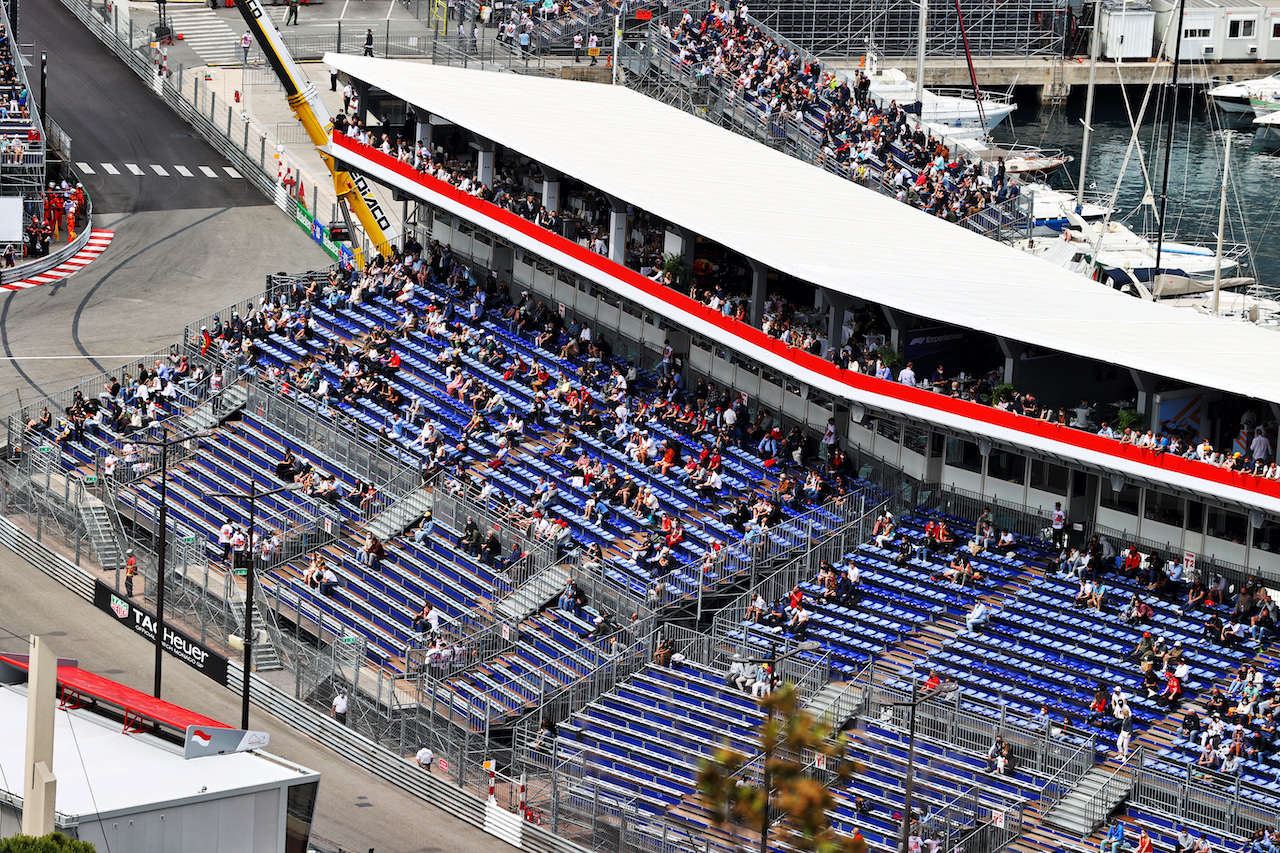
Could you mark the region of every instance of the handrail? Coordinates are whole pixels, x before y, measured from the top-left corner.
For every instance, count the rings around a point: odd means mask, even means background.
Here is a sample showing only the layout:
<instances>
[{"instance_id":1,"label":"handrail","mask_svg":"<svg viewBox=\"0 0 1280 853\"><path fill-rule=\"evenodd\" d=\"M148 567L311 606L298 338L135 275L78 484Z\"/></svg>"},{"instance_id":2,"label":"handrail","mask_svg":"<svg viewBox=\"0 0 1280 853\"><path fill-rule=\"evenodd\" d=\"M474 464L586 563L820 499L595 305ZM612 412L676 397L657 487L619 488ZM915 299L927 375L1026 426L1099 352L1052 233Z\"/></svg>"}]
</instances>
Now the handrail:
<instances>
[{"instance_id":1,"label":"handrail","mask_svg":"<svg viewBox=\"0 0 1280 853\"><path fill-rule=\"evenodd\" d=\"M1082 744L1069 756L1065 759L1061 768L1038 788L1042 815L1059 802L1072 790L1074 786L1088 771L1080 772L1073 762L1087 752L1092 766L1094 743L1090 740ZM1047 793L1052 788L1054 793Z\"/></svg>"},{"instance_id":2,"label":"handrail","mask_svg":"<svg viewBox=\"0 0 1280 853\"><path fill-rule=\"evenodd\" d=\"M1126 791L1136 785L1137 775L1144 765L1146 748L1144 744L1139 746L1126 758L1088 800L1080 808L1089 821L1086 825L1082 836L1087 837L1106 820L1107 815L1114 806L1110 801L1116 792L1117 781L1123 773L1126 778L1120 781Z\"/></svg>"}]
</instances>

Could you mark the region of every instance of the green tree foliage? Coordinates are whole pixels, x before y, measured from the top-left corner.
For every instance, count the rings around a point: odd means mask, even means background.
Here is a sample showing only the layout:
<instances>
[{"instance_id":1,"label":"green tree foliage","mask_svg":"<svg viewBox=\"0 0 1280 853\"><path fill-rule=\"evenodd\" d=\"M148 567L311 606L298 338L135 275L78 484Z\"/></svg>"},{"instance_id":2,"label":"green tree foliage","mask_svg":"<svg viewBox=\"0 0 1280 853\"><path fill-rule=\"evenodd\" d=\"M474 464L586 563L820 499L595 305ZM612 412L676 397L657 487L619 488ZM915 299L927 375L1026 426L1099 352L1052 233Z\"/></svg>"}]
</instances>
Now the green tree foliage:
<instances>
[{"instance_id":1,"label":"green tree foliage","mask_svg":"<svg viewBox=\"0 0 1280 853\"><path fill-rule=\"evenodd\" d=\"M38 837L19 835L0 839L0 853L97 853L93 844L72 839L57 831L46 836Z\"/></svg>"},{"instance_id":2,"label":"green tree foliage","mask_svg":"<svg viewBox=\"0 0 1280 853\"><path fill-rule=\"evenodd\" d=\"M830 729L801 709L793 688L786 685L761 701L769 716L760 731L760 747L772 787L773 819L770 829L770 847L784 846L812 853L865 853L866 845L860 834L851 837L838 834L832 827L827 813L835 808L832 786L846 784L859 768L847 759L848 745L845 734L834 736ZM706 796L720 826L735 822L759 831L766 808L766 795L750 771L743 772L750 758L726 748L702 764L698 777L698 789ZM825 756L825 770L815 768L818 754ZM744 778L753 784L738 784Z\"/></svg>"}]
</instances>

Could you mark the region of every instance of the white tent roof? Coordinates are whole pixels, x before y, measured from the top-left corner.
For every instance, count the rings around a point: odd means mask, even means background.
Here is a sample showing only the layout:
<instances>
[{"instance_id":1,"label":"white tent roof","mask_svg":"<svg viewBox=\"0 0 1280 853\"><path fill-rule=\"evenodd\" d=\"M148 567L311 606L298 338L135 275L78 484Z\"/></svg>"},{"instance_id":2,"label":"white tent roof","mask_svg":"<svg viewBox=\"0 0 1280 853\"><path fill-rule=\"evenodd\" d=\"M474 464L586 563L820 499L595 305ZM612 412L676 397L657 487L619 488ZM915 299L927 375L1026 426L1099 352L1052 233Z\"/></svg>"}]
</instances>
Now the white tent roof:
<instances>
[{"instance_id":1,"label":"white tent roof","mask_svg":"<svg viewBox=\"0 0 1280 853\"><path fill-rule=\"evenodd\" d=\"M87 710L58 709L54 716L54 773L57 779L56 811L69 816L100 817L146 810L160 805L196 800L208 800L319 778L311 771L263 754L247 752L185 760L180 747L145 734L123 734L120 724ZM0 740L0 789L21 797L24 763L27 696L25 686L0 687L0 730L11 733Z\"/></svg>"},{"instance_id":2,"label":"white tent roof","mask_svg":"<svg viewBox=\"0 0 1280 853\"><path fill-rule=\"evenodd\" d=\"M916 210L623 87L477 71L420 63L328 54L324 61L409 103L774 268L814 284L934 320L1194 384L1280 403L1280 333L1135 299Z\"/></svg>"}]
</instances>

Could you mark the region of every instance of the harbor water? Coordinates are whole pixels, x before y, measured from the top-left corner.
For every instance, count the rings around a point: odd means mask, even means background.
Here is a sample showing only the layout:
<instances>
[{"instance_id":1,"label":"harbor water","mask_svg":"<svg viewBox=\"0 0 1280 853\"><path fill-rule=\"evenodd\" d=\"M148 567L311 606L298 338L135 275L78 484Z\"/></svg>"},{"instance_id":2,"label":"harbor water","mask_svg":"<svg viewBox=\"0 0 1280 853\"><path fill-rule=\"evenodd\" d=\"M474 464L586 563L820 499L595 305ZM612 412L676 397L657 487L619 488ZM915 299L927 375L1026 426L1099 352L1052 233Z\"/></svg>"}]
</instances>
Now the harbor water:
<instances>
[{"instance_id":1,"label":"harbor water","mask_svg":"<svg viewBox=\"0 0 1280 853\"><path fill-rule=\"evenodd\" d=\"M1225 241L1249 244L1260 283L1280 286L1280 244L1276 239L1280 221L1280 157L1273 144L1257 143L1250 115L1239 119L1209 106L1202 90L1182 89L1170 158L1166 235L1174 230L1180 239L1199 237L1211 243L1216 237L1226 130L1233 131ZM1173 112L1170 104L1158 102L1162 87L1153 91L1122 181L1117 185L1131 137L1131 126L1125 103L1126 95L1135 118L1140 112L1144 91L1136 88L1100 87L1095 97L1093 132L1086 181L1092 196L1116 194L1115 215L1137 232L1155 234L1168 118ZM1085 93L1077 90L1065 106L1040 105L1033 99L1020 100L1012 122L1000 126L993 135L997 141L1061 149L1076 159L1049 176L1050 185L1074 190L1079 175Z\"/></svg>"}]
</instances>

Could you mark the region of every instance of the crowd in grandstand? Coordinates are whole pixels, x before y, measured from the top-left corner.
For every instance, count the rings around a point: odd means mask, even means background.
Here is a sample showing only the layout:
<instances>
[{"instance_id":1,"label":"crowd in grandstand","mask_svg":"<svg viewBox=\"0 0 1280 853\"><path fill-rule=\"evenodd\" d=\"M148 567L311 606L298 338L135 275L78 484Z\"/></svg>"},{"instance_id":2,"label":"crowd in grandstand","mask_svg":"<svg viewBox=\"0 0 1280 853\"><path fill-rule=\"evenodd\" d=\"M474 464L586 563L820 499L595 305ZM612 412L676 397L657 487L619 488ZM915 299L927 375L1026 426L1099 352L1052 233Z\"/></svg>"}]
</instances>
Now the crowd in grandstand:
<instances>
[{"instance_id":1,"label":"crowd in grandstand","mask_svg":"<svg viewBox=\"0 0 1280 853\"><path fill-rule=\"evenodd\" d=\"M894 101L881 107L870 96L870 79L859 71L852 87L844 78L825 70L815 61L805 61L795 49L778 43L749 21L745 5L712 3L700 20L686 10L673 28L663 21L659 30L671 41L676 63L696 77L718 77L732 93L758 108L765 125L794 125L815 136L820 151L818 164L862 183L878 180L893 189L896 199L954 223L1019 193L1017 182L1007 179L1002 159L995 164L955 157L945 143L911 126L906 108Z\"/></svg>"},{"instance_id":2,"label":"crowd in grandstand","mask_svg":"<svg viewBox=\"0 0 1280 853\"><path fill-rule=\"evenodd\" d=\"M826 340L824 317L797 320L797 307L775 291L766 302L762 327L766 333L799 349L822 354L843 368L934 391L950 397L988 404L1028 417L1085 429L1090 421L1075 408L1042 406L1033 394L1003 389L1003 365L978 376L949 375L942 365L928 375L917 374L913 363L895 371L879 348L859 346L854 330L843 329L840 342ZM581 231L574 220L544 206L510 174L496 174L492 187L478 181L472 167L399 139L393 141L390 133L373 134L356 120L339 116L334 129L395 157L424 173L606 254L606 203L581 211L585 227ZM1215 448L1207 439L1170 426L1143 432L1130 428L1117 432L1104 422L1096 433L1133 445L1271 479L1280 478L1280 467L1275 462L1275 449L1256 418L1250 428L1247 452L1231 446ZM719 274L693 277L692 295L730 318L748 321L749 272L728 262L709 262ZM642 261L638 252L628 251L628 263L661 283L678 286L673 274L654 264L652 251Z\"/></svg>"}]
</instances>

